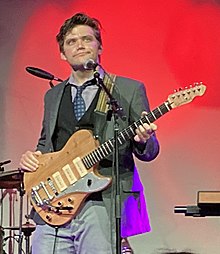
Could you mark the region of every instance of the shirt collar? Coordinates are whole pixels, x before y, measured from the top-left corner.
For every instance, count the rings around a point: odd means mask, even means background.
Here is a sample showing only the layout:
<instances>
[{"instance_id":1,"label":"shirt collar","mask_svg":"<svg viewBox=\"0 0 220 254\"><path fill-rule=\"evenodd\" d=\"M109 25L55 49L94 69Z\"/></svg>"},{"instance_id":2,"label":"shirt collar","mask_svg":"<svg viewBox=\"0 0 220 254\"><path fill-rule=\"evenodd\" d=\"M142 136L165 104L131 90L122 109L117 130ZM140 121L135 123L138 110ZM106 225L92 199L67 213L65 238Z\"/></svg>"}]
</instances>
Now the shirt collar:
<instances>
[{"instance_id":1,"label":"shirt collar","mask_svg":"<svg viewBox=\"0 0 220 254\"><path fill-rule=\"evenodd\" d=\"M67 84L77 85L73 76L71 75L68 80ZM98 71L100 75L100 78L103 79L104 77L104 73L103 69L99 68L98 67ZM93 79L94 78L93 74L91 77L86 80L85 80L84 84L85 83L88 81Z\"/></svg>"}]
</instances>

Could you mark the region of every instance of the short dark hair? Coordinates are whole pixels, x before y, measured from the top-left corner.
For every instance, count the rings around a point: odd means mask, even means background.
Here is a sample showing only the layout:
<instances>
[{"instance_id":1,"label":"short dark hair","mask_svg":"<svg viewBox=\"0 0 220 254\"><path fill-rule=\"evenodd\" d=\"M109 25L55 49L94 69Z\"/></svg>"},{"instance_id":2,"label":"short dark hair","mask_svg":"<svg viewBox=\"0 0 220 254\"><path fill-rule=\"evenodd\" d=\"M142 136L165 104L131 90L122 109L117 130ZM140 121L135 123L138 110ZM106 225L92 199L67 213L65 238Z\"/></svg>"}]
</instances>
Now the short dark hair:
<instances>
[{"instance_id":1,"label":"short dark hair","mask_svg":"<svg viewBox=\"0 0 220 254\"><path fill-rule=\"evenodd\" d=\"M64 48L63 50L65 35L66 37L67 33L71 31L75 26L80 25L85 25L89 26L94 30L94 34L97 40L99 41L100 45L101 46L102 46L101 31L102 26L101 25L100 21L94 18L89 17L89 16L84 13L78 13L66 20L65 21L61 27L59 32L56 37L56 39L59 45L60 51L64 53Z\"/></svg>"}]
</instances>

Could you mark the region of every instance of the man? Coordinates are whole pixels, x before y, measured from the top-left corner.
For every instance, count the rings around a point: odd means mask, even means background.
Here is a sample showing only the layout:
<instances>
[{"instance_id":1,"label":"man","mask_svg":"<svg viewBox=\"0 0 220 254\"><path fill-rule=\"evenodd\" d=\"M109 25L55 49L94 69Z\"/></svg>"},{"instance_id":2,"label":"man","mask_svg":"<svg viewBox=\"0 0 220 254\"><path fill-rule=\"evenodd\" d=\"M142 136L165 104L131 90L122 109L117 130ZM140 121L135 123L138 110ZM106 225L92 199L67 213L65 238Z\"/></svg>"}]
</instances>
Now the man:
<instances>
[{"instance_id":1,"label":"man","mask_svg":"<svg viewBox=\"0 0 220 254\"><path fill-rule=\"evenodd\" d=\"M100 57L102 53L102 44L99 21L82 13L77 14L65 21L56 38L60 48L61 59L67 61L71 68L70 78L48 91L45 97L45 108L42 132L35 152L28 151L21 156L20 167L26 171L35 171L38 167L38 159L42 153L57 151L63 148L73 133L82 129L90 129L97 138L101 144L113 137L113 117L110 122L106 120L106 103L99 103L106 97L94 78L94 71L85 69L85 64L90 58L96 63L100 63ZM51 227L41 220L36 212L32 212L33 218L37 225L32 244L32 254L39 254L60 253L67 254L71 253L84 254L110 254L115 253L115 227L112 213L114 209L113 194L114 181L112 186L103 191L91 194L86 200L80 212L68 223L58 228ZM136 170L132 154L144 161L151 161L158 155L159 145L154 133L157 127L154 123L143 123L135 128L134 138L122 145L119 149L119 164L121 191L122 209L121 227L122 245L126 251L127 237L146 232L150 230L143 195L143 189ZM124 129L149 111L149 107L144 86L142 83L126 78L115 76L110 74L110 78L106 77L101 68L97 68L101 78L109 87L112 94L123 108L126 120L118 119L120 131ZM106 176L112 176L112 155L99 162L99 174ZM85 103L85 112L74 111L78 108L76 100L81 93ZM86 85L82 91L78 92L79 87Z\"/></svg>"}]
</instances>

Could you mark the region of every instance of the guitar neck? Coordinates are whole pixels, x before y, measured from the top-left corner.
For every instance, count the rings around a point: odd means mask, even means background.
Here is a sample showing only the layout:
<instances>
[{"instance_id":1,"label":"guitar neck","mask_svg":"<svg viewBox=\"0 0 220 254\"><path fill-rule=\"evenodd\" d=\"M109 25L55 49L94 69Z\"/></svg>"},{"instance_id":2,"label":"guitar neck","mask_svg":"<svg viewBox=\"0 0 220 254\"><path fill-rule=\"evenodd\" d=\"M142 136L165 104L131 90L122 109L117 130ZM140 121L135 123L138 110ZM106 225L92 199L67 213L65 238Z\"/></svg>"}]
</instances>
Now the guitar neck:
<instances>
[{"instance_id":1,"label":"guitar neck","mask_svg":"<svg viewBox=\"0 0 220 254\"><path fill-rule=\"evenodd\" d=\"M137 121L133 123L125 129L120 132L119 132L117 140L119 144L120 145L125 144L124 143L132 138L136 135L135 131L138 127L139 125L143 125L144 123L148 123L148 124L152 123L165 114L171 110L172 108L169 102L167 101L148 113ZM82 160L86 168L89 169L103 159L107 157L113 153L114 147L114 138L111 139L105 142L96 149L84 157L83 156Z\"/></svg>"}]
</instances>

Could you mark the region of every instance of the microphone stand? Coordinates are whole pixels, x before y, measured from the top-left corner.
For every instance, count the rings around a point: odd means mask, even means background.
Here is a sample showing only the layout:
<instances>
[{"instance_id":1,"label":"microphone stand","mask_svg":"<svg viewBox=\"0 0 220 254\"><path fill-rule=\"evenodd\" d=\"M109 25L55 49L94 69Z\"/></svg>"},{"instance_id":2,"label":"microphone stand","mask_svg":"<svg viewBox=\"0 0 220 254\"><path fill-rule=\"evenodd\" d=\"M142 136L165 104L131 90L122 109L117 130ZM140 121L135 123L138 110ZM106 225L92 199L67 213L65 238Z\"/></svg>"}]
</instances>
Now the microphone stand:
<instances>
[{"instance_id":1,"label":"microphone stand","mask_svg":"<svg viewBox=\"0 0 220 254\"><path fill-rule=\"evenodd\" d=\"M105 91L109 98L109 104L111 105L111 109L108 111L107 116L107 120L110 121L113 114L114 124L114 143L113 164L113 179L115 179L115 193L115 206L115 214L116 236L116 252L117 254L121 254L121 204L120 185L119 164L118 142L118 137L119 127L118 120L119 116L123 121L124 119L125 121L126 117L123 113L123 109L119 106L117 101L116 100L111 94L107 88L104 84L103 81L100 77L100 76L99 72L94 69L94 78L96 79L97 85L103 89ZM113 182L113 189L114 187L114 180ZM105 74L107 73L104 70Z\"/></svg>"},{"instance_id":2,"label":"microphone stand","mask_svg":"<svg viewBox=\"0 0 220 254\"><path fill-rule=\"evenodd\" d=\"M23 240L22 231L22 225L23 209L23 199L25 192L23 178L24 173L20 170L19 169L20 173L19 172L20 180L20 184L19 188L20 198L20 206L19 223L19 242L18 246L19 246L18 250L18 254L22 254L22 238Z\"/></svg>"}]
</instances>

